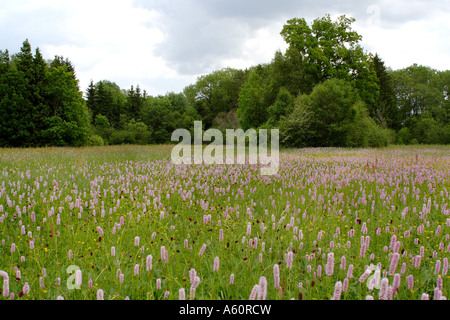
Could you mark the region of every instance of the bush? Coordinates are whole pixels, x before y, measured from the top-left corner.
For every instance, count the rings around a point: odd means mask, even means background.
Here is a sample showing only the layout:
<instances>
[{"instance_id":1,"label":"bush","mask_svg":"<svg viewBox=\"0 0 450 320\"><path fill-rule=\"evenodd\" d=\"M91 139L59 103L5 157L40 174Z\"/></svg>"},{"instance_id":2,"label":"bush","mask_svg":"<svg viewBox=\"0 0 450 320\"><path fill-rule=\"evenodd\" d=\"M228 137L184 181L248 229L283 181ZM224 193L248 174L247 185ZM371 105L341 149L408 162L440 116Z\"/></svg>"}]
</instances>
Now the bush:
<instances>
[{"instance_id":1,"label":"bush","mask_svg":"<svg viewBox=\"0 0 450 320\"><path fill-rule=\"evenodd\" d=\"M411 139L411 135L410 131L407 127L403 127L402 130L401 128L397 134L397 139L396 143L402 145L402 144L406 144L406 145L410 144Z\"/></svg>"},{"instance_id":2,"label":"bush","mask_svg":"<svg viewBox=\"0 0 450 320\"><path fill-rule=\"evenodd\" d=\"M354 107L355 113L355 118L350 130L349 135L349 140L348 145L351 147L383 147L395 142L395 132L389 129L385 129L378 125L376 123L372 118L368 116L367 112L364 106L359 104Z\"/></svg>"},{"instance_id":3,"label":"bush","mask_svg":"<svg viewBox=\"0 0 450 320\"><path fill-rule=\"evenodd\" d=\"M445 144L450 144L450 124L448 124L442 128L442 142Z\"/></svg>"},{"instance_id":4,"label":"bush","mask_svg":"<svg viewBox=\"0 0 450 320\"><path fill-rule=\"evenodd\" d=\"M415 124L413 128L413 133L414 137L419 143L424 144L439 144L443 143L441 133L442 135L442 129L436 121L436 120L427 114L424 114Z\"/></svg>"},{"instance_id":5,"label":"bush","mask_svg":"<svg viewBox=\"0 0 450 320\"><path fill-rule=\"evenodd\" d=\"M112 133L110 137L110 144L114 145L129 144L134 144L136 143L135 134L136 133L125 130L117 130Z\"/></svg>"},{"instance_id":6,"label":"bush","mask_svg":"<svg viewBox=\"0 0 450 320\"><path fill-rule=\"evenodd\" d=\"M89 146L104 146L104 141L102 137L94 134L95 135L90 135L87 140L86 145Z\"/></svg>"}]
</instances>

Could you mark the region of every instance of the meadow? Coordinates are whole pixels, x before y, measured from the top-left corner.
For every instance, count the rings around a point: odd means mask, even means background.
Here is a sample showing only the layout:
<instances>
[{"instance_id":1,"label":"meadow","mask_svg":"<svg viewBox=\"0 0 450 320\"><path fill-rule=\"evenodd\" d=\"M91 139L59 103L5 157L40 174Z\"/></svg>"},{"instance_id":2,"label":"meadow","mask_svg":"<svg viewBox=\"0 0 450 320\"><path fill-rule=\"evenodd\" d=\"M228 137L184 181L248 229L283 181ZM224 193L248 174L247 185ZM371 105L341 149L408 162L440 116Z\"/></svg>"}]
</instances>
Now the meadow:
<instances>
[{"instance_id":1,"label":"meadow","mask_svg":"<svg viewBox=\"0 0 450 320\"><path fill-rule=\"evenodd\" d=\"M450 148L443 146L390 147L379 149L289 149L281 151L279 172L272 176L261 176L258 165L173 165L170 160L171 146L123 146L66 148L0 149L0 275L3 279L0 299L27 300L60 299L75 300L161 300L231 300L265 299L340 300L445 300L450 291L448 260L450 249Z\"/></svg>"}]
</instances>

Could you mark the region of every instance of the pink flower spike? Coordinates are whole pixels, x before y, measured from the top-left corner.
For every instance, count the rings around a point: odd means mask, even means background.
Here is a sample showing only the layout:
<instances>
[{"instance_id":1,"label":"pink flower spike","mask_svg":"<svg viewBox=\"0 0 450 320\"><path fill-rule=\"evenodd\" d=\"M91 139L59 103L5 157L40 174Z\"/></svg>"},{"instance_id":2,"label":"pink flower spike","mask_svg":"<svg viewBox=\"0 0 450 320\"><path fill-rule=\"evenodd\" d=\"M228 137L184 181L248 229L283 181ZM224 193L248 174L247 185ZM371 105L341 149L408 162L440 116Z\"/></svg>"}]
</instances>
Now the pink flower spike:
<instances>
[{"instance_id":1,"label":"pink flower spike","mask_svg":"<svg viewBox=\"0 0 450 320\"><path fill-rule=\"evenodd\" d=\"M97 300L104 300L104 291L102 289L98 289L97 294Z\"/></svg>"},{"instance_id":2,"label":"pink flower spike","mask_svg":"<svg viewBox=\"0 0 450 320\"><path fill-rule=\"evenodd\" d=\"M203 255L204 251L205 253L206 248L206 244L203 244L200 250L199 255Z\"/></svg>"},{"instance_id":3,"label":"pink flower spike","mask_svg":"<svg viewBox=\"0 0 450 320\"><path fill-rule=\"evenodd\" d=\"M77 286L78 287L82 285L82 271L80 270L76 270L75 277L76 275L76 282L75 282Z\"/></svg>"},{"instance_id":4,"label":"pink flower spike","mask_svg":"<svg viewBox=\"0 0 450 320\"><path fill-rule=\"evenodd\" d=\"M185 294L185 290L184 288L180 288L179 291L179 300L185 300L186 296Z\"/></svg>"},{"instance_id":5,"label":"pink flower spike","mask_svg":"<svg viewBox=\"0 0 450 320\"><path fill-rule=\"evenodd\" d=\"M263 276L261 276L259 282L259 291L257 299L260 300L266 300L267 294L267 290L268 284L267 279Z\"/></svg>"},{"instance_id":6,"label":"pink flower spike","mask_svg":"<svg viewBox=\"0 0 450 320\"><path fill-rule=\"evenodd\" d=\"M335 289L334 294L332 298L332 300L340 300L341 295L342 291L342 283L343 282L339 281L335 284Z\"/></svg>"},{"instance_id":7,"label":"pink flower spike","mask_svg":"<svg viewBox=\"0 0 450 320\"><path fill-rule=\"evenodd\" d=\"M253 287L250 295L249 300L256 300L256 298L260 289L259 285L254 285L254 287Z\"/></svg>"},{"instance_id":8,"label":"pink flower spike","mask_svg":"<svg viewBox=\"0 0 450 320\"><path fill-rule=\"evenodd\" d=\"M146 258L146 271L151 271L152 269L152 255L148 255Z\"/></svg>"},{"instance_id":9,"label":"pink flower spike","mask_svg":"<svg viewBox=\"0 0 450 320\"><path fill-rule=\"evenodd\" d=\"M215 272L219 270L219 257L215 257L214 262L213 271Z\"/></svg>"},{"instance_id":10,"label":"pink flower spike","mask_svg":"<svg viewBox=\"0 0 450 320\"><path fill-rule=\"evenodd\" d=\"M135 239L134 243L135 247L138 247L139 246L140 238L141 237L136 236Z\"/></svg>"},{"instance_id":11,"label":"pink flower spike","mask_svg":"<svg viewBox=\"0 0 450 320\"><path fill-rule=\"evenodd\" d=\"M274 287L278 289L280 285L280 276L279 265L277 264L275 264L273 269L274 281Z\"/></svg>"}]
</instances>

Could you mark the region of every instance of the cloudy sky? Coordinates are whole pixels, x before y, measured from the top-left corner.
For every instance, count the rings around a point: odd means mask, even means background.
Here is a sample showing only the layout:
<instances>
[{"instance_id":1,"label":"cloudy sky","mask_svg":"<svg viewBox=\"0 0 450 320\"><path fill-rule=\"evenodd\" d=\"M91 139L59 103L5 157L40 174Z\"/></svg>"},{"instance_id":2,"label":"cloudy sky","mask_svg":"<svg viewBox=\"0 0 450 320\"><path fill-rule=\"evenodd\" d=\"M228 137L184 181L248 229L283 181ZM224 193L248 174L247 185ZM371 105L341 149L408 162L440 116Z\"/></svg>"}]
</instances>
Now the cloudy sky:
<instances>
[{"instance_id":1,"label":"cloudy sky","mask_svg":"<svg viewBox=\"0 0 450 320\"><path fill-rule=\"evenodd\" d=\"M7 49L12 53L18 52L24 40L28 38L33 48L39 47L47 60L58 54L70 59L75 66L81 89L85 90L91 79L95 82L105 79L115 82L123 89L138 84L152 96L169 92L181 92L185 86L194 83L197 77L225 67L246 68L256 64L270 62L276 50L284 51L287 47L279 33L287 20L295 17L304 18L309 22L328 13L334 18L343 14L357 19L353 28L363 36L362 44L366 51L378 54L391 69L400 69L416 63L441 70L450 70L450 0L247 0L13 0L0 0L0 49Z\"/></svg>"}]
</instances>

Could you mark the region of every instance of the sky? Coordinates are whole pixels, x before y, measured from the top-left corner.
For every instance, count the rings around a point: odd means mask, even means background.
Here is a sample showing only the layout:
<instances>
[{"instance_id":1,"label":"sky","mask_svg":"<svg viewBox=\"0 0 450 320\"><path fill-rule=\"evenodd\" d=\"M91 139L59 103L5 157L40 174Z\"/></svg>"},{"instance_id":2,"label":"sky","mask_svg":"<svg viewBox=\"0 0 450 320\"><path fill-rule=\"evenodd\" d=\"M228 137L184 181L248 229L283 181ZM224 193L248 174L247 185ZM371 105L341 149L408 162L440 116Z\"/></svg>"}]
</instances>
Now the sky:
<instances>
[{"instance_id":1,"label":"sky","mask_svg":"<svg viewBox=\"0 0 450 320\"><path fill-rule=\"evenodd\" d=\"M231 0L0 0L0 50L8 49L11 54L18 52L24 40L28 39L34 51L38 46L46 60L58 55L69 59L75 67L81 90L85 91L90 81L108 80L117 83L123 90L138 85L150 95L163 95L169 92L182 92L186 86L194 83L199 76L227 67L243 69L262 63L270 63L277 50L284 52L287 46L280 34L284 24L291 18L305 18L308 23L329 13L333 19L344 14L357 20L352 26L363 38L361 44L367 52L378 53L387 66L395 70L405 68L415 63L439 70L450 70L450 0Z\"/></svg>"}]
</instances>

